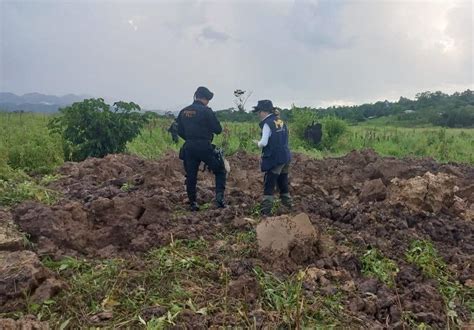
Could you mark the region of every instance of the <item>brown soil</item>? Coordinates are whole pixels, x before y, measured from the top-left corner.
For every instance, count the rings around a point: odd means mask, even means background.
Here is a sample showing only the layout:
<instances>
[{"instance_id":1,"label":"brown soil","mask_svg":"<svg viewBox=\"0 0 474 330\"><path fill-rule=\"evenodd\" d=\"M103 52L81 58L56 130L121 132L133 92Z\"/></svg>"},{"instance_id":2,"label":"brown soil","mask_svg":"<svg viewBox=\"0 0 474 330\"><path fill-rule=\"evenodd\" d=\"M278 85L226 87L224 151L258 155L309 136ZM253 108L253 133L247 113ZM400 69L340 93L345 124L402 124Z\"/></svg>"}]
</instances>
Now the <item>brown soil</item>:
<instances>
[{"instance_id":1,"label":"brown soil","mask_svg":"<svg viewBox=\"0 0 474 330\"><path fill-rule=\"evenodd\" d=\"M341 158L315 160L296 154L291 169L291 188L295 201L294 214L306 212L318 236L317 243L294 239L286 248L290 262L274 262L261 252L257 261L266 270L285 275L306 268L305 291L330 295L335 291L335 282L346 294L345 306L361 323L377 327L401 327L402 310L411 312L415 322L423 322L435 328L446 327L446 310L435 281L425 278L418 269L407 263L404 253L413 239L431 239L461 284L473 282L474 245L472 216L474 208L474 167L454 164L440 164L430 159L408 159L384 158L369 150L353 152ZM229 158L232 168L226 193L229 206L225 211L213 208L196 213L187 212L182 165L176 154L168 154L158 161L147 161L130 155L111 155L101 159L89 159L81 163L67 163L58 170L64 177L50 186L63 193L63 198L51 207L33 202L24 202L11 210L14 222L30 237L39 256L77 256L93 258L129 257L169 243L174 239L197 239L202 237L215 246L221 245L215 234L247 231L257 225L251 217L253 208L260 199L262 187L258 156L239 153ZM376 247L386 256L396 261L400 268L394 288L390 288L379 281L362 275L360 257L369 247ZM251 267L242 260L225 265L233 270L230 287L232 294L248 301L255 301L260 293ZM180 323L206 327L224 321L218 317L205 317L187 311L180 314ZM198 185L200 203L213 201L213 177L207 173L201 173ZM265 316L255 310L255 318L265 327ZM458 309L459 319L469 320L469 312Z\"/></svg>"}]
</instances>

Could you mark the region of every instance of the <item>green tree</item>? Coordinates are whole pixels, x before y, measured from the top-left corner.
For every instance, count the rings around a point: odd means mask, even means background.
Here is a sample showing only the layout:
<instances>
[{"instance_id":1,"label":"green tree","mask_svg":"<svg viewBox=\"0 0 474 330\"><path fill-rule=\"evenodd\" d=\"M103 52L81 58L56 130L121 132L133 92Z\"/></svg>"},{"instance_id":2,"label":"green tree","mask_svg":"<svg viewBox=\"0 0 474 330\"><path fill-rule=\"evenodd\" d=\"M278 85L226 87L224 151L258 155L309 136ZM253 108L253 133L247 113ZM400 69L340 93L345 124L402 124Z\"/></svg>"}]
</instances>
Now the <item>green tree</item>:
<instances>
[{"instance_id":1,"label":"green tree","mask_svg":"<svg viewBox=\"0 0 474 330\"><path fill-rule=\"evenodd\" d=\"M64 156L66 160L80 161L88 157L102 157L110 153L119 153L125 151L126 143L134 138L139 134L142 127L147 123L149 116L140 113L140 106L132 102L129 103L121 101L115 103L112 107L104 102L102 98L96 99L87 99L81 102L77 102L67 107L60 109L61 116L55 117L49 122L48 127L51 132L60 134L63 139L63 146Z\"/></svg>"}]
</instances>

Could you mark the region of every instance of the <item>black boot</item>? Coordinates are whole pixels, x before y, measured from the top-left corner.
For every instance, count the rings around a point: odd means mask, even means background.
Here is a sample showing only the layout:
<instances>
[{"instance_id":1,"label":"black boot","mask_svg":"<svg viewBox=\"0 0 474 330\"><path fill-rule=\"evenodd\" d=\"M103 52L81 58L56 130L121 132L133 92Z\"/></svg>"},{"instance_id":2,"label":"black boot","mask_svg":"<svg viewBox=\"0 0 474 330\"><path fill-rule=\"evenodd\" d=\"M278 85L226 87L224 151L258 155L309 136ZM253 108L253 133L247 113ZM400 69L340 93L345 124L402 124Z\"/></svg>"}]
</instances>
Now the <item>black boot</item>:
<instances>
[{"instance_id":1,"label":"black boot","mask_svg":"<svg viewBox=\"0 0 474 330\"><path fill-rule=\"evenodd\" d=\"M269 216L272 214L272 210L274 205L274 199L272 195L265 195L262 202L261 203L261 214L264 216Z\"/></svg>"},{"instance_id":2,"label":"black boot","mask_svg":"<svg viewBox=\"0 0 474 330\"><path fill-rule=\"evenodd\" d=\"M199 204L198 206L197 202L190 202L190 210L193 212L199 211Z\"/></svg>"},{"instance_id":3,"label":"black boot","mask_svg":"<svg viewBox=\"0 0 474 330\"><path fill-rule=\"evenodd\" d=\"M293 208L293 200L289 193L285 193L287 194L281 194L280 197L281 202L287 209L291 211Z\"/></svg>"},{"instance_id":4,"label":"black boot","mask_svg":"<svg viewBox=\"0 0 474 330\"><path fill-rule=\"evenodd\" d=\"M226 208L227 206L224 199L224 192L220 192L216 193L216 206L219 208Z\"/></svg>"}]
</instances>

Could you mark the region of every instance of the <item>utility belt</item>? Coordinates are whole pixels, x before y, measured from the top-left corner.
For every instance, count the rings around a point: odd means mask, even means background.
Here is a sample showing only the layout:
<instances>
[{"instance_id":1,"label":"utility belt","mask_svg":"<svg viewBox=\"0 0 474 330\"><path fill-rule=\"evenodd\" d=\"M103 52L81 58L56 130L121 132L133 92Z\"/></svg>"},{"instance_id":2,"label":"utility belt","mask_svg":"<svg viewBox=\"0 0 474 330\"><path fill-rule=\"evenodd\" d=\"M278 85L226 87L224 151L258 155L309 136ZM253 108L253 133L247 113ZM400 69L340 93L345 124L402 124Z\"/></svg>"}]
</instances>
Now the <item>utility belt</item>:
<instances>
[{"instance_id":1,"label":"utility belt","mask_svg":"<svg viewBox=\"0 0 474 330\"><path fill-rule=\"evenodd\" d=\"M186 148L193 144L193 142L200 143L206 143L206 142L210 144L213 154L219 165L219 168L224 169L228 172L230 171L230 168L228 163L225 158L224 151L223 149L219 147L214 144L212 144L210 140L199 140L195 139L193 140L187 140L183 146L181 148L179 152L179 159L184 160L185 160ZM205 166L203 171L207 170Z\"/></svg>"}]
</instances>

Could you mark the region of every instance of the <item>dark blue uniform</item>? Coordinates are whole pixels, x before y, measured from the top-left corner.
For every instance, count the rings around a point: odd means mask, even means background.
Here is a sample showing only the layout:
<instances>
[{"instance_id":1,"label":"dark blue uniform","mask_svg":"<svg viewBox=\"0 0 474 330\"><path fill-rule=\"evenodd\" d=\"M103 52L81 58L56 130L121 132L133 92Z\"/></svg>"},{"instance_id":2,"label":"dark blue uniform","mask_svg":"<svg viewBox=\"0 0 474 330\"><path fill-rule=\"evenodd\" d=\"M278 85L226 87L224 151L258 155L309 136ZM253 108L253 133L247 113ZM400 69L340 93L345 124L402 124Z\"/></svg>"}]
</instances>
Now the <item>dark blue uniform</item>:
<instances>
[{"instance_id":1,"label":"dark blue uniform","mask_svg":"<svg viewBox=\"0 0 474 330\"><path fill-rule=\"evenodd\" d=\"M186 141L183 147L183 154L182 156L186 173L186 185L188 197L191 204L196 202L196 192L197 176L200 163L204 162L215 175L216 181L216 196L224 193L226 181L226 170L215 157L214 150L211 143L215 134L219 134L223 131L221 125L211 108L208 107L198 100L195 100L191 105L181 110L177 119L179 136Z\"/></svg>"},{"instance_id":2,"label":"dark blue uniform","mask_svg":"<svg viewBox=\"0 0 474 330\"><path fill-rule=\"evenodd\" d=\"M276 166L289 163L291 160L291 154L288 145L288 130L286 124L274 114L270 114L267 118L260 122L260 129L266 124L271 128L271 134L267 146L263 147L262 154L261 170L265 172L270 170Z\"/></svg>"},{"instance_id":3,"label":"dark blue uniform","mask_svg":"<svg viewBox=\"0 0 474 330\"><path fill-rule=\"evenodd\" d=\"M289 193L288 182L288 170L291 159L291 154L288 145L288 130L287 126L279 117L274 114L272 114L259 123L261 129L266 124L271 128L271 134L268 143L262 150L261 170L266 173L264 183L264 196L273 196L275 187L277 184L281 195L286 195Z\"/></svg>"}]
</instances>

